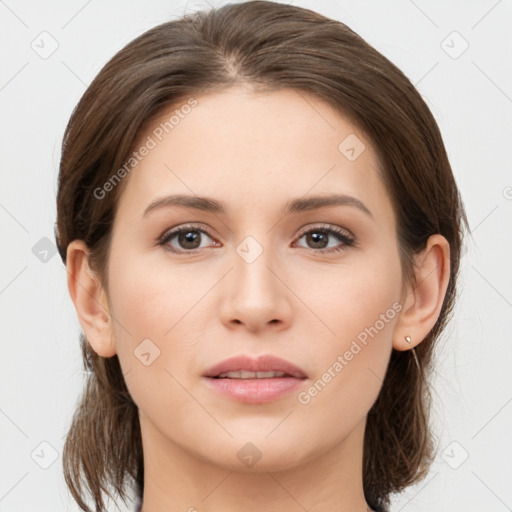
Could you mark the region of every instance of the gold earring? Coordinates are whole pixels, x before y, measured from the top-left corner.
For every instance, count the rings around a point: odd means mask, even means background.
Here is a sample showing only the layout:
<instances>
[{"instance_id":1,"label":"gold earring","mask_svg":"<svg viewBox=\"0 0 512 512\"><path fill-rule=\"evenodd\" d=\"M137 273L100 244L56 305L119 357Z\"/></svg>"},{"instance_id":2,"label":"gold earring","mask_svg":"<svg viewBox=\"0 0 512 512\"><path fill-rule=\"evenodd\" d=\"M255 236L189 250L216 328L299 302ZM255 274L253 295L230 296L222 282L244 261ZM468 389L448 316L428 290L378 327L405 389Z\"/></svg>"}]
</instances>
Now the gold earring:
<instances>
[{"instance_id":1,"label":"gold earring","mask_svg":"<svg viewBox=\"0 0 512 512\"><path fill-rule=\"evenodd\" d=\"M423 377L423 373L415 350L415 347L412 347L411 351L416 365L418 369L421 376ZM410 344L412 341L411 337L408 335L407 335L404 337L406 342Z\"/></svg>"}]
</instances>

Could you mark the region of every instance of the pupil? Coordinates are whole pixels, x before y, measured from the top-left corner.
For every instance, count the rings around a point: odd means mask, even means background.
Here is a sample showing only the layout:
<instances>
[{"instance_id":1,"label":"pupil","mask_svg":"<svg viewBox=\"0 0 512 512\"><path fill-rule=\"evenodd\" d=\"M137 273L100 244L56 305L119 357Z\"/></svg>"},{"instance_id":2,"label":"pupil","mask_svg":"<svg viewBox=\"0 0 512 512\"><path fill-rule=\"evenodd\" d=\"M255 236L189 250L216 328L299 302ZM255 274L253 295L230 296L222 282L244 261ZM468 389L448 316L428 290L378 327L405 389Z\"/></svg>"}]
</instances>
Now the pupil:
<instances>
[{"instance_id":1,"label":"pupil","mask_svg":"<svg viewBox=\"0 0 512 512\"><path fill-rule=\"evenodd\" d=\"M309 238L308 242L312 240L313 245L320 243L320 247L316 246L314 247L317 248L323 248L327 245L324 243L322 245L322 237L324 242L326 242L326 238L325 234L316 232L315 232L308 234L308 238Z\"/></svg>"},{"instance_id":2,"label":"pupil","mask_svg":"<svg viewBox=\"0 0 512 512\"><path fill-rule=\"evenodd\" d=\"M193 249L198 247L200 243L196 243L199 241L199 236L195 233L191 231L187 232L184 232L179 234L179 240L180 244L184 244L186 248L191 248ZM186 245L192 242L192 246L188 245ZM194 241L196 242L194 245Z\"/></svg>"}]
</instances>

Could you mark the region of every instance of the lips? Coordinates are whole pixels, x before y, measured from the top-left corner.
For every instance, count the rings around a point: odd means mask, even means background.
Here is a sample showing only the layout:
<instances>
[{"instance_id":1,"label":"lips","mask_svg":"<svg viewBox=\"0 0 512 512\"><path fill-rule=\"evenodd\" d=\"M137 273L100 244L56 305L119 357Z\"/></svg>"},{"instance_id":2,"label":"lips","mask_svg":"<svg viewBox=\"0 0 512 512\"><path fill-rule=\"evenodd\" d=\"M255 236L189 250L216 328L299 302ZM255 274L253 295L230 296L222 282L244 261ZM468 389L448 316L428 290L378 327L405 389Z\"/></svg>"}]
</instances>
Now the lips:
<instances>
[{"instance_id":1,"label":"lips","mask_svg":"<svg viewBox=\"0 0 512 512\"><path fill-rule=\"evenodd\" d=\"M248 356L239 356L230 358L212 367L203 374L205 385L211 390L218 394L231 400L248 404L264 404L288 396L293 392L304 386L308 377L303 370L290 362L271 355L266 355L256 358L252 358Z\"/></svg>"},{"instance_id":2,"label":"lips","mask_svg":"<svg viewBox=\"0 0 512 512\"><path fill-rule=\"evenodd\" d=\"M292 377L300 379L308 378L306 373L301 369L290 362L280 358L270 355L264 355L257 358L253 358L241 355L227 359L207 370L203 376L213 378L237 378L241 379L256 378L265 378ZM273 371L273 375L268 374Z\"/></svg>"},{"instance_id":3,"label":"lips","mask_svg":"<svg viewBox=\"0 0 512 512\"><path fill-rule=\"evenodd\" d=\"M289 377L293 377L289 374L284 372L274 371L255 371L257 372L243 370L241 371L231 371L222 373L213 378L220 378L243 379L259 379L270 378Z\"/></svg>"}]
</instances>

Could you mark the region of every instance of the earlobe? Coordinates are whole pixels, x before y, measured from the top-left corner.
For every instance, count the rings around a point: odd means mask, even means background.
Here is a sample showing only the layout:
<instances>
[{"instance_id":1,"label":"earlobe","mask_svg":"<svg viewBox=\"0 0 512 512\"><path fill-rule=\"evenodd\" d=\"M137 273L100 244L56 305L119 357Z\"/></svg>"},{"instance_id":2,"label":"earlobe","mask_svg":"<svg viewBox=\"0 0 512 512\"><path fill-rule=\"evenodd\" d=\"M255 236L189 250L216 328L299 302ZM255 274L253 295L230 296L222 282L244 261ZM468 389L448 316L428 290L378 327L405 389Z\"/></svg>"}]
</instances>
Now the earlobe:
<instances>
[{"instance_id":1,"label":"earlobe","mask_svg":"<svg viewBox=\"0 0 512 512\"><path fill-rule=\"evenodd\" d=\"M397 350L407 350L416 346L427 336L437 322L444 300L450 276L450 249L449 244L443 236L436 234L429 237L425 249L415 257L416 263L415 269L416 284L408 288L403 304L403 308L395 329L393 347Z\"/></svg>"},{"instance_id":2,"label":"earlobe","mask_svg":"<svg viewBox=\"0 0 512 512\"><path fill-rule=\"evenodd\" d=\"M102 357L110 357L116 354L116 348L113 339L112 323L110 319L110 314L105 291L102 286L99 278L91 269L89 265L89 251L85 243L81 240L74 240L68 246L67 250L66 265L68 274L67 281L69 293L75 307L80 324L93 350Z\"/></svg>"}]
</instances>

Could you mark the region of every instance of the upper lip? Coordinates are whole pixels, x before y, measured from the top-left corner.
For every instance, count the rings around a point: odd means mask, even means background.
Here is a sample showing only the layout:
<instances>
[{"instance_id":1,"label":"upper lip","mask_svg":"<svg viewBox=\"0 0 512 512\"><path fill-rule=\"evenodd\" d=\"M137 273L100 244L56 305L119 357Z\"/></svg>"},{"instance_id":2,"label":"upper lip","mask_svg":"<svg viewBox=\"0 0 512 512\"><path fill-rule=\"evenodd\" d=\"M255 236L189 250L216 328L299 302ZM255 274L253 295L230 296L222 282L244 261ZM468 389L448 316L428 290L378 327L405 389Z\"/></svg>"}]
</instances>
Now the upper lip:
<instances>
[{"instance_id":1,"label":"upper lip","mask_svg":"<svg viewBox=\"0 0 512 512\"><path fill-rule=\"evenodd\" d=\"M232 371L243 371L264 372L269 371L282 372L296 378L306 378L307 376L303 370L290 362L272 355L263 355L255 358L244 355L239 355L227 359L215 365L206 371L202 376L209 377L217 377L219 374Z\"/></svg>"}]
</instances>

